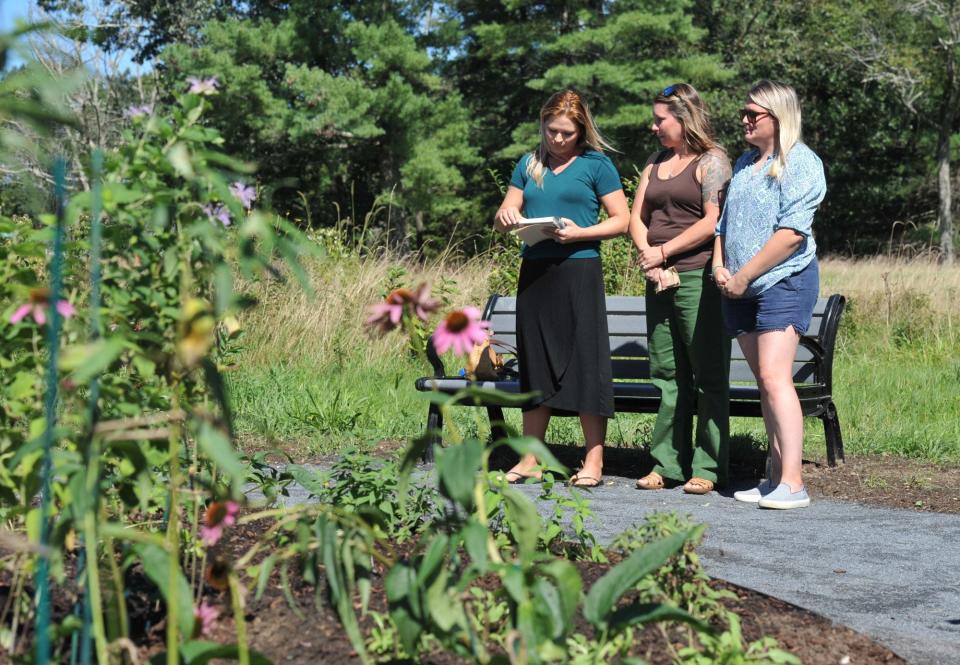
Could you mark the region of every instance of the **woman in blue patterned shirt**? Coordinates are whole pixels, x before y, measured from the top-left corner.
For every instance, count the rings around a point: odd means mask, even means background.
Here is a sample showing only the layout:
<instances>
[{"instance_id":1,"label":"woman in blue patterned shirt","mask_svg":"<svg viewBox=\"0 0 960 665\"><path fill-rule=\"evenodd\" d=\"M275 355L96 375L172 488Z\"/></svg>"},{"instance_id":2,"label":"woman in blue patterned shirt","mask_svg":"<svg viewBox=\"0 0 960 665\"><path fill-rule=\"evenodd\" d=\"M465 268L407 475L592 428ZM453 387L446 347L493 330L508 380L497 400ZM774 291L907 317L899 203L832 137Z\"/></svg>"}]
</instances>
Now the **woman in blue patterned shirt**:
<instances>
[{"instance_id":1,"label":"woman in blue patterned shirt","mask_svg":"<svg viewBox=\"0 0 960 665\"><path fill-rule=\"evenodd\" d=\"M827 191L821 159L801 141L801 111L795 89L779 82L763 80L750 91L740 115L746 140L752 147L737 160L717 230L712 268L714 278L721 290L724 319L728 333L736 337L758 382L771 456L770 478L754 489L734 493L735 499L768 508L790 509L808 506L810 501L801 477L803 418L791 372L799 338L809 328L819 289L819 275L812 229L814 214Z\"/></svg>"}]
</instances>

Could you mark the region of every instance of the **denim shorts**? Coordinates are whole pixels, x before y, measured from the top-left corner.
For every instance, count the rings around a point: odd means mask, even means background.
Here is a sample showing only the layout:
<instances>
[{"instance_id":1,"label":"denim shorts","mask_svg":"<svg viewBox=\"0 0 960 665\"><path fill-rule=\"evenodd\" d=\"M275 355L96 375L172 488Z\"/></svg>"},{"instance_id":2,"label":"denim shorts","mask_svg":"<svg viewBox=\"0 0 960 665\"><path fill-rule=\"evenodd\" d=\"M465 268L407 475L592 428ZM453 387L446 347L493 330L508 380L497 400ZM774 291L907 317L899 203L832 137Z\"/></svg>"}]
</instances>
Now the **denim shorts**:
<instances>
[{"instance_id":1,"label":"denim shorts","mask_svg":"<svg viewBox=\"0 0 960 665\"><path fill-rule=\"evenodd\" d=\"M810 325L814 308L819 294L819 269L815 256L810 263L798 272L786 277L756 296L738 299L722 298L722 309L725 327L728 334L735 337L745 333L784 330L791 325L799 335L805 334Z\"/></svg>"}]
</instances>

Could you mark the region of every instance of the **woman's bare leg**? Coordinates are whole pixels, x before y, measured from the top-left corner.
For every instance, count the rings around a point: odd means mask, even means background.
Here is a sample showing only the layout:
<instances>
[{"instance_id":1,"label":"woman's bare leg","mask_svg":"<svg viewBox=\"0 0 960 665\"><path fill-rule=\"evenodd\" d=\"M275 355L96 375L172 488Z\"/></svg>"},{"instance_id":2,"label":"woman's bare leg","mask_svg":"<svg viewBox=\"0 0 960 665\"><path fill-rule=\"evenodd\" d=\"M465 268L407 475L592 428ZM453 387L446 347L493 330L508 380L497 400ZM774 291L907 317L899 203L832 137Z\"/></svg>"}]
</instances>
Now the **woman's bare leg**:
<instances>
[{"instance_id":1,"label":"woman's bare leg","mask_svg":"<svg viewBox=\"0 0 960 665\"><path fill-rule=\"evenodd\" d=\"M775 487L779 484L781 475L781 455L780 446L775 430L772 425L772 419L767 416L764 401L761 397L761 410L763 414L765 427L768 439L768 448L770 460L769 478L767 479L771 486ZM737 338L748 364L755 377L760 377L758 341L759 333L746 333Z\"/></svg>"},{"instance_id":2,"label":"woman's bare leg","mask_svg":"<svg viewBox=\"0 0 960 665\"><path fill-rule=\"evenodd\" d=\"M758 384L760 388L765 424L777 442L779 461L780 474L779 481L790 485L791 491L798 492L803 486L802 473L803 417L793 380L793 361L800 338L791 326L783 331L769 331L758 334L757 345L759 365Z\"/></svg>"},{"instance_id":3,"label":"woman's bare leg","mask_svg":"<svg viewBox=\"0 0 960 665\"><path fill-rule=\"evenodd\" d=\"M586 446L585 458L582 469L576 474L580 477L588 477L598 481L602 478L603 468L603 453L608 419L603 416L591 414L580 414L580 420ZM585 480L585 484L592 484L591 480Z\"/></svg>"}]
</instances>

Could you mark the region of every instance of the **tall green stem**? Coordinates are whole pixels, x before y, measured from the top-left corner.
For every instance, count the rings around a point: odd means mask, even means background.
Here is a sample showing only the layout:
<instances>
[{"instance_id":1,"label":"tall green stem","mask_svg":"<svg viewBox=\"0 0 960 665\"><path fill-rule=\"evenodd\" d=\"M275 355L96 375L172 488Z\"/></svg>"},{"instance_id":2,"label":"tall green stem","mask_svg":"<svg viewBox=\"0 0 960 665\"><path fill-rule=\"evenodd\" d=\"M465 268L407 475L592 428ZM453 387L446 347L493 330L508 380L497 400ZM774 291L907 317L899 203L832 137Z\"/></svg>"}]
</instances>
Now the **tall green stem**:
<instances>
[{"instance_id":1,"label":"tall green stem","mask_svg":"<svg viewBox=\"0 0 960 665\"><path fill-rule=\"evenodd\" d=\"M179 491L180 475L179 444L181 433L180 421L171 422L169 446L169 469L170 499L166 540L169 557L169 568L167 598L167 665L179 665L178 596L180 568L179 555L180 550L179 541L180 520L179 515ZM180 409L180 376L174 378L171 405L174 412Z\"/></svg>"},{"instance_id":2,"label":"tall green stem","mask_svg":"<svg viewBox=\"0 0 960 665\"><path fill-rule=\"evenodd\" d=\"M241 594L240 588L235 571L231 570L228 577L234 615L238 649L238 659L241 665L249 665L250 661L245 621L244 616L243 600Z\"/></svg>"}]
</instances>

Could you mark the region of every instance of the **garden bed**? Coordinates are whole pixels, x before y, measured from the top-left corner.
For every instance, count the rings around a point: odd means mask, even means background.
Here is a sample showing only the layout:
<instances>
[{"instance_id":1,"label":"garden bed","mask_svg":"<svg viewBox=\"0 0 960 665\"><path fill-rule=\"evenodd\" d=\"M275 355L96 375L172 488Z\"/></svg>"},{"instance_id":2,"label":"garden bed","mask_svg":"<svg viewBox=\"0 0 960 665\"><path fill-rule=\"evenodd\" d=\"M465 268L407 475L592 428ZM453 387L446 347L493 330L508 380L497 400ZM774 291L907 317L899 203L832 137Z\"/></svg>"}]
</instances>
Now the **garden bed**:
<instances>
[{"instance_id":1,"label":"garden bed","mask_svg":"<svg viewBox=\"0 0 960 665\"><path fill-rule=\"evenodd\" d=\"M782 648L799 657L805 665L836 665L848 657L850 663L906 663L899 656L863 635L806 610L754 591L717 580L711 586L732 591L737 599L722 602L740 617L745 642L751 642L765 636L776 638ZM303 616L299 616L291 609L277 584L271 583L260 600L248 600L247 629L252 647L278 664L302 665L354 663L359 661L334 612L327 608L316 608L314 601L315 590L297 576L291 576L290 585ZM634 653L654 665L671 663L670 652L660 628L648 625L636 638ZM229 602L225 594L211 595L208 600L221 609L223 618L216 627L210 639L226 643L235 640L236 631L228 610ZM235 529L226 546L238 557L261 536L258 525L249 525ZM577 561L586 588L607 571L611 566ZM158 624L141 648L141 656L146 657L163 649L163 626ZM381 580L376 578L371 599L371 609L385 613L386 607ZM438 665L469 662L448 654L437 653L427 662ZM677 647L685 645L686 629L673 624L668 634ZM377 629L374 621L367 616L361 624L366 632Z\"/></svg>"}]
</instances>

